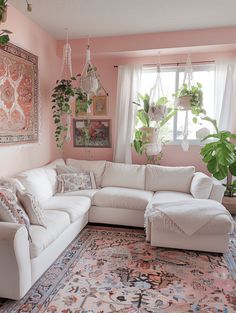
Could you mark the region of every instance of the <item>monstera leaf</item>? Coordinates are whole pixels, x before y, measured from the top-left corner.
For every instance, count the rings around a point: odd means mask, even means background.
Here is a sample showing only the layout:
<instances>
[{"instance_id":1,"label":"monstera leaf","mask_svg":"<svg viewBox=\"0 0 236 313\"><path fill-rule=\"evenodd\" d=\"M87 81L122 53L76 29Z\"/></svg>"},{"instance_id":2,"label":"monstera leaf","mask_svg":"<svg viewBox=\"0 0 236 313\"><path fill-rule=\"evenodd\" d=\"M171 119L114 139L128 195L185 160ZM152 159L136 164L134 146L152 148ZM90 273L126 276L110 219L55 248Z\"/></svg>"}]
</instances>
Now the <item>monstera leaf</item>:
<instances>
[{"instance_id":1,"label":"monstera leaf","mask_svg":"<svg viewBox=\"0 0 236 313\"><path fill-rule=\"evenodd\" d=\"M230 140L236 139L236 135L228 131L219 131L217 126L216 121L209 118L204 119L212 123L217 133L209 135L202 140L203 141L210 139L215 140L208 143L202 148L200 153L203 158L203 162L206 163L208 171L213 175L216 179L221 180L227 177L229 171L234 175L236 175L236 148L235 144Z\"/></svg>"}]
</instances>

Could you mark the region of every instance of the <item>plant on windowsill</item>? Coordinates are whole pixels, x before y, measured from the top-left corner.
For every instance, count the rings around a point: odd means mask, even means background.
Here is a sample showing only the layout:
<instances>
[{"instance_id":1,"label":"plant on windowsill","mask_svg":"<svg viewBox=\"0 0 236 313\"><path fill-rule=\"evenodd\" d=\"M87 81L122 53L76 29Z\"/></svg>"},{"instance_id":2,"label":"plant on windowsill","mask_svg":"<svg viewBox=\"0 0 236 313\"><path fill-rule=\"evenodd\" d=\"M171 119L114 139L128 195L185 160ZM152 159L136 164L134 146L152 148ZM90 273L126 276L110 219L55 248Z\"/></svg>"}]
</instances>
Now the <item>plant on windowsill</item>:
<instances>
[{"instance_id":1,"label":"plant on windowsill","mask_svg":"<svg viewBox=\"0 0 236 313\"><path fill-rule=\"evenodd\" d=\"M185 82L180 88L179 88L173 96L176 98L176 103L177 107L181 110L191 110L192 114L196 116L198 116L201 114L206 114L206 112L203 108L203 97L202 86L198 81L196 84L188 86ZM197 120L196 117L194 117L193 120L196 124Z\"/></svg>"},{"instance_id":2,"label":"plant on windowsill","mask_svg":"<svg viewBox=\"0 0 236 313\"><path fill-rule=\"evenodd\" d=\"M88 108L93 100L88 100L86 93L82 92L80 88L73 86L73 82L76 82L78 75L76 77L72 77L68 79L57 80L56 85L53 90L52 98L53 106L52 106L54 122L56 126L55 133L55 138L58 148L63 148L64 142L66 139L66 134L70 125L70 117L72 116L72 112L71 103L74 98L75 100L75 115L78 116L79 112L87 112Z\"/></svg>"},{"instance_id":3,"label":"plant on windowsill","mask_svg":"<svg viewBox=\"0 0 236 313\"><path fill-rule=\"evenodd\" d=\"M236 192L236 180L232 181L232 175L236 177L236 145L232 141L236 140L236 135L228 131L221 131L218 129L216 120L212 119L208 117L202 119L208 121L214 126L215 132L214 134L211 134L202 139L202 141L209 139L213 139L214 141L205 144L200 153L203 158L203 162L206 163L208 171L218 180L224 180L227 176L227 183L223 185L226 187L225 196L233 197Z\"/></svg>"},{"instance_id":4,"label":"plant on windowsill","mask_svg":"<svg viewBox=\"0 0 236 313\"><path fill-rule=\"evenodd\" d=\"M147 94L143 95L139 94L139 98L140 102L132 102L139 107L137 112L136 121L136 126L134 138L133 145L137 153L141 155L145 152L148 158L152 155L150 149L151 151L154 145L158 150L158 137L160 128L164 126L176 113L176 110L167 107L168 99L165 97L161 97L155 102L150 103L150 95ZM163 139L159 142L160 146L163 142Z\"/></svg>"}]
</instances>

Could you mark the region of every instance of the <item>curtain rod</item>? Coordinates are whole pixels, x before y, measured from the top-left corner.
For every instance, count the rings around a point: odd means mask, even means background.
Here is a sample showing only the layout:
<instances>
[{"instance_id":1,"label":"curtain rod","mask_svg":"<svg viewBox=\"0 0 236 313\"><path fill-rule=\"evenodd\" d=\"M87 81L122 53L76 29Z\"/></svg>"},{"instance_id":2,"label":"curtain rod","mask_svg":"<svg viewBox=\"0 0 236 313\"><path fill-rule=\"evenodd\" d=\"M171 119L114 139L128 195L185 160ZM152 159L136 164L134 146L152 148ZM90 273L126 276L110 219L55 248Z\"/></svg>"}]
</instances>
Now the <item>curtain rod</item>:
<instances>
[{"instance_id":1,"label":"curtain rod","mask_svg":"<svg viewBox=\"0 0 236 313\"><path fill-rule=\"evenodd\" d=\"M186 62L175 62L171 63L163 63L159 65L161 66L171 66L178 65L176 66L182 65L186 65ZM208 61L200 61L190 62L193 64L198 64L215 63L215 60L210 60ZM153 67L158 65L156 62L156 64L152 63L154 64L144 64L145 67L153 66ZM114 68L118 68L120 66L118 65L114 65Z\"/></svg>"}]
</instances>

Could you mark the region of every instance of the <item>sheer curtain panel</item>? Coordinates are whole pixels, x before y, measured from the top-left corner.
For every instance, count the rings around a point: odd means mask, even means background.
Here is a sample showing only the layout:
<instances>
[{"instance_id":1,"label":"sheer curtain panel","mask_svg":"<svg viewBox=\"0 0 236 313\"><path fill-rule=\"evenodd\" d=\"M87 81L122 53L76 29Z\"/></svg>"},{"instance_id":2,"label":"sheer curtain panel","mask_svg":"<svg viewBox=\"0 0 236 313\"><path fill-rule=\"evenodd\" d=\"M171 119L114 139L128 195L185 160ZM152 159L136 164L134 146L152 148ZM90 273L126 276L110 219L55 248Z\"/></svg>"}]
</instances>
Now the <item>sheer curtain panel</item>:
<instances>
[{"instance_id":1,"label":"sheer curtain panel","mask_svg":"<svg viewBox=\"0 0 236 313\"><path fill-rule=\"evenodd\" d=\"M217 121L220 130L224 130L235 131L236 129L236 60L226 60L222 61L216 62L215 80L215 117Z\"/></svg>"},{"instance_id":2,"label":"sheer curtain panel","mask_svg":"<svg viewBox=\"0 0 236 313\"><path fill-rule=\"evenodd\" d=\"M141 78L142 70L142 65L123 65L118 67L118 76L117 93L116 116L116 133L114 155L114 161L121 163L132 163L131 145L135 122L136 112L136 108L132 101L138 101L138 93L140 89Z\"/></svg>"}]
</instances>

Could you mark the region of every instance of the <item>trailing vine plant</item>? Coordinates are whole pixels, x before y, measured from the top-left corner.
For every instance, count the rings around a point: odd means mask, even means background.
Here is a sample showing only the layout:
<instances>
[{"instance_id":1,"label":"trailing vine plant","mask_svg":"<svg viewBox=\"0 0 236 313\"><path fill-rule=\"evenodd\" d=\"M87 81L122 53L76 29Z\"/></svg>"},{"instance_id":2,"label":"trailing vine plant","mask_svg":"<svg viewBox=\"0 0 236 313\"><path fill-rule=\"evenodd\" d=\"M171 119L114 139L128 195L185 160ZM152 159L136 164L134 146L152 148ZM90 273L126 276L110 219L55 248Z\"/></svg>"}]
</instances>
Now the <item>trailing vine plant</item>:
<instances>
[{"instance_id":1,"label":"trailing vine plant","mask_svg":"<svg viewBox=\"0 0 236 313\"><path fill-rule=\"evenodd\" d=\"M56 85L53 90L52 99L53 104L52 108L53 112L53 119L56 127L55 130L55 137L56 143L58 148L63 148L70 121L70 118L68 121L67 116L71 117L73 113L72 111L71 104L72 100L75 99L75 114L77 117L80 112L86 112L92 101L92 99L88 100L87 94L83 92L80 88L73 85L73 82L76 82L78 75L76 77L72 77L69 79L56 80Z\"/></svg>"}]
</instances>

